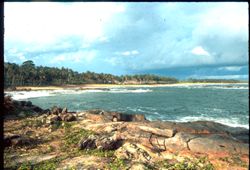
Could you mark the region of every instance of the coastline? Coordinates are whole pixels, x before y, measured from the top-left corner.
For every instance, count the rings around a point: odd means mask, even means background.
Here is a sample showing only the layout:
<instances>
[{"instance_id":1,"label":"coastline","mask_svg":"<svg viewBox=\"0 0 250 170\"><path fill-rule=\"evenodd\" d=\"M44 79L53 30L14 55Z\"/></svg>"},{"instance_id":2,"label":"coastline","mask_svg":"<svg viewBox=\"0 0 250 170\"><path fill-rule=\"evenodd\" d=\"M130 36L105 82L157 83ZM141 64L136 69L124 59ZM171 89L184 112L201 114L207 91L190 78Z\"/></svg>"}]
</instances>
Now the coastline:
<instances>
[{"instance_id":1,"label":"coastline","mask_svg":"<svg viewBox=\"0 0 250 170\"><path fill-rule=\"evenodd\" d=\"M135 87L170 87L187 86L191 86L196 85L194 86L209 85L224 85L239 84L243 84L247 85L250 83L178 83L174 84L91 84L73 85L54 86L20 86L16 87L16 90L9 90L7 89L3 91L20 91L25 90L23 91L29 90L33 91L44 90L68 90L66 89L73 90L81 90L96 89L105 88L103 89L110 88L116 88Z\"/></svg>"},{"instance_id":2,"label":"coastline","mask_svg":"<svg viewBox=\"0 0 250 170\"><path fill-rule=\"evenodd\" d=\"M41 169L48 169L45 167L56 167L54 169L68 169L72 168L77 169L89 168L110 169L136 169L138 164L143 169L151 168L153 170L168 168L175 169L180 166L185 168L192 167L195 169L208 169L215 170L224 167L230 167L233 169L248 169L249 165L249 130L242 128L234 128L210 121L200 121L181 123L157 121L150 121L140 114L127 114L116 112L112 112L101 110L92 110L76 112L68 112L66 108L55 107L50 110L48 109L44 110L28 102L16 102L13 106L19 108L20 113L14 113L19 119L5 119L4 126L4 143L6 148L4 152L5 156L5 168L16 169L24 166L33 167L38 167ZM23 111L31 113L26 115Z\"/></svg>"}]
</instances>

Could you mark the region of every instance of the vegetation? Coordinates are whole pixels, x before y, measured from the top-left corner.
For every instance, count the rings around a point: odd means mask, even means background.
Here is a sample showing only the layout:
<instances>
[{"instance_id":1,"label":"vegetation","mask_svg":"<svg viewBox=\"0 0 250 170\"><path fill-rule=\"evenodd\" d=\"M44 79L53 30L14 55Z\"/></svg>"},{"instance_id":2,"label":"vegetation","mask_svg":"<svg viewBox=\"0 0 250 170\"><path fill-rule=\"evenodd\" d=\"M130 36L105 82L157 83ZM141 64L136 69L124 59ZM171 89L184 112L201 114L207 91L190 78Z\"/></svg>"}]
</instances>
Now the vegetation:
<instances>
[{"instance_id":1,"label":"vegetation","mask_svg":"<svg viewBox=\"0 0 250 170\"><path fill-rule=\"evenodd\" d=\"M108 169L115 170L126 169L126 167L125 160L117 158L113 160L113 161L109 163L108 168Z\"/></svg>"},{"instance_id":2,"label":"vegetation","mask_svg":"<svg viewBox=\"0 0 250 170\"><path fill-rule=\"evenodd\" d=\"M159 162L158 161L158 166L166 168L170 170L212 170L216 169L214 167L209 161L207 157L201 157L192 160L188 158L184 158L186 159L180 162L171 160L167 160Z\"/></svg>"},{"instance_id":3,"label":"vegetation","mask_svg":"<svg viewBox=\"0 0 250 170\"><path fill-rule=\"evenodd\" d=\"M79 73L67 68L62 67L61 69L53 67L49 67L37 66L31 60L27 60L20 66L14 63L4 63L4 87L27 86L37 86L56 85L79 84L119 84L128 83L133 81L139 84L165 83L177 83L178 81L177 79L169 77L164 77L153 75L148 74L140 75L131 75L117 76L109 74L100 73L100 74L88 71L84 73Z\"/></svg>"},{"instance_id":4,"label":"vegetation","mask_svg":"<svg viewBox=\"0 0 250 170\"><path fill-rule=\"evenodd\" d=\"M229 165L233 166L237 165L236 166L246 167L247 169L247 163L241 159L238 155L235 155L231 157L224 157L219 159L221 160L228 163Z\"/></svg>"}]
</instances>

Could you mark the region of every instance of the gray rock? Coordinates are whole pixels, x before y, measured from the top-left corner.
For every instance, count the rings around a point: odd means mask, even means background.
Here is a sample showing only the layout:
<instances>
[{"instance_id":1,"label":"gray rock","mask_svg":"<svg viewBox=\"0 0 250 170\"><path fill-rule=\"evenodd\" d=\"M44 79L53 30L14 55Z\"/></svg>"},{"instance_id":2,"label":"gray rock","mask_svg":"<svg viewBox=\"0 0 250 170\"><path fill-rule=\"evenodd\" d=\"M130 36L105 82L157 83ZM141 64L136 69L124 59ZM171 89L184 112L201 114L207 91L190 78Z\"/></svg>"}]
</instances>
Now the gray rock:
<instances>
[{"instance_id":1,"label":"gray rock","mask_svg":"<svg viewBox=\"0 0 250 170\"><path fill-rule=\"evenodd\" d=\"M79 143L78 145L79 149L83 150L88 149L93 149L97 148L96 143L95 145L95 141L97 137L94 135L92 135L86 138L83 138Z\"/></svg>"},{"instance_id":2,"label":"gray rock","mask_svg":"<svg viewBox=\"0 0 250 170\"><path fill-rule=\"evenodd\" d=\"M27 116L26 115L23 111L19 113L18 116L19 117L23 118Z\"/></svg>"},{"instance_id":3,"label":"gray rock","mask_svg":"<svg viewBox=\"0 0 250 170\"><path fill-rule=\"evenodd\" d=\"M68 122L77 120L76 119L76 118L73 114L69 113L65 114L62 115L62 120Z\"/></svg>"},{"instance_id":4,"label":"gray rock","mask_svg":"<svg viewBox=\"0 0 250 170\"><path fill-rule=\"evenodd\" d=\"M95 142L98 149L105 150L115 150L119 148L123 143L123 140L122 139L118 139L111 137L103 135L104 136L100 136L102 137L96 139Z\"/></svg>"},{"instance_id":5,"label":"gray rock","mask_svg":"<svg viewBox=\"0 0 250 170\"><path fill-rule=\"evenodd\" d=\"M50 122L50 124L54 124L59 121L62 121L61 117L60 117L56 115L55 115L53 116L52 116L49 118Z\"/></svg>"},{"instance_id":6,"label":"gray rock","mask_svg":"<svg viewBox=\"0 0 250 170\"><path fill-rule=\"evenodd\" d=\"M30 139L26 137L19 135L12 135L5 137L4 140L5 147L13 146L14 147L21 147L26 145L27 146L32 144L32 139Z\"/></svg>"},{"instance_id":7,"label":"gray rock","mask_svg":"<svg viewBox=\"0 0 250 170\"><path fill-rule=\"evenodd\" d=\"M69 110L65 107L62 111L61 113L64 114L66 114L68 111Z\"/></svg>"},{"instance_id":8,"label":"gray rock","mask_svg":"<svg viewBox=\"0 0 250 170\"><path fill-rule=\"evenodd\" d=\"M56 106L54 106L51 110L51 114L57 115L62 112L62 109Z\"/></svg>"}]
</instances>

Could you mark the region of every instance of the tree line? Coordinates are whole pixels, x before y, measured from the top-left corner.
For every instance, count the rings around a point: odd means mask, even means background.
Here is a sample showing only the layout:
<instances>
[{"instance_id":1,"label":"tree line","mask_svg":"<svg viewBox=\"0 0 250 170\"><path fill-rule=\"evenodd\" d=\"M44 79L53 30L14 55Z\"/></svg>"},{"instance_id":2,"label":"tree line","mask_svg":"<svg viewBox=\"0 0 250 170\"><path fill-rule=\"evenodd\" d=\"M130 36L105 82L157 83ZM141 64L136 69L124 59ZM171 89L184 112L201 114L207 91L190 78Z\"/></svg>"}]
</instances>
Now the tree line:
<instances>
[{"instance_id":1,"label":"tree line","mask_svg":"<svg viewBox=\"0 0 250 170\"><path fill-rule=\"evenodd\" d=\"M88 71L87 72L79 73L70 69L62 67L62 68L51 67L43 66L37 66L30 60L24 62L20 65L13 63L8 62L4 64L4 87L6 88L10 87L23 86L42 86L53 85L86 84L157 84L179 83L178 82L177 78L159 76L150 74L131 75L127 75L117 76L111 74L97 73L92 72Z\"/></svg>"}]
</instances>

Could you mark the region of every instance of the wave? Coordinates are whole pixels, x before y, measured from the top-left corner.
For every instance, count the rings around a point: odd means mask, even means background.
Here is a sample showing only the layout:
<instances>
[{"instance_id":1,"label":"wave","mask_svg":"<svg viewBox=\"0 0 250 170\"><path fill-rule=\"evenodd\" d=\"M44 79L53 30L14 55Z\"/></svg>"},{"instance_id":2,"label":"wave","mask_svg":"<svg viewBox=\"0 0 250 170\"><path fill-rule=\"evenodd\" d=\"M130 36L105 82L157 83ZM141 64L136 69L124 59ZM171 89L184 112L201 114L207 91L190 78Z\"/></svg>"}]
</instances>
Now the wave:
<instances>
[{"instance_id":1,"label":"wave","mask_svg":"<svg viewBox=\"0 0 250 170\"><path fill-rule=\"evenodd\" d=\"M249 125L245 124L244 126L244 124L240 124L237 118L232 118L228 119L222 118L217 118L201 116L186 116L184 117L183 117L177 120L169 120L167 121L181 122L185 122L202 121L211 121L219 123L232 127L242 127L248 129L249 129Z\"/></svg>"},{"instance_id":2,"label":"wave","mask_svg":"<svg viewBox=\"0 0 250 170\"><path fill-rule=\"evenodd\" d=\"M110 89L110 91L108 92L113 93L141 93L152 92L152 90L150 89Z\"/></svg>"},{"instance_id":3,"label":"wave","mask_svg":"<svg viewBox=\"0 0 250 170\"><path fill-rule=\"evenodd\" d=\"M13 96L11 97L15 100L26 100L30 98L36 98L43 97L54 96L63 94L67 95L68 94L74 94L93 93L99 93L97 92L106 93L143 93L150 92L153 90L147 89L95 89L81 90L77 90L73 89L75 90L48 90L30 91L22 91L4 92L8 95Z\"/></svg>"},{"instance_id":4,"label":"wave","mask_svg":"<svg viewBox=\"0 0 250 170\"><path fill-rule=\"evenodd\" d=\"M234 85L183 85L179 86L173 86L171 87L183 88L194 89L199 88L197 89L201 88L205 88L216 89L229 89L244 90L248 90L249 88L248 86Z\"/></svg>"},{"instance_id":5,"label":"wave","mask_svg":"<svg viewBox=\"0 0 250 170\"><path fill-rule=\"evenodd\" d=\"M223 87L218 86L217 87L213 87L213 88L222 89L244 89L248 90L250 88L246 86L221 86Z\"/></svg>"},{"instance_id":6,"label":"wave","mask_svg":"<svg viewBox=\"0 0 250 170\"><path fill-rule=\"evenodd\" d=\"M11 96L14 100L25 100L31 98L41 97L54 96L55 94L48 92L50 91L45 90L43 91L27 91L29 92L25 91L11 92L6 92L6 94Z\"/></svg>"}]
</instances>

